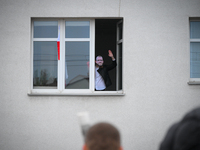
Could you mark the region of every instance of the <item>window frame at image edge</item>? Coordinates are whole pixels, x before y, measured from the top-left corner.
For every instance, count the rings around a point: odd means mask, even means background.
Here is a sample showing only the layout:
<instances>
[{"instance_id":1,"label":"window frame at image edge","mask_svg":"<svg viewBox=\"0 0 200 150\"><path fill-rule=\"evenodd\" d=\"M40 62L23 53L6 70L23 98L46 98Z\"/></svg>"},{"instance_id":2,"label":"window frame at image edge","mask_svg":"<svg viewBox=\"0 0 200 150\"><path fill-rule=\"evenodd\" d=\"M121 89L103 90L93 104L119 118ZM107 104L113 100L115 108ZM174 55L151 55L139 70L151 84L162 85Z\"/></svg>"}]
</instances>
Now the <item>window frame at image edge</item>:
<instances>
[{"instance_id":1,"label":"window frame at image edge","mask_svg":"<svg viewBox=\"0 0 200 150\"><path fill-rule=\"evenodd\" d=\"M194 66L195 66L193 58L195 57L193 56L197 57L194 59L198 59L197 56L200 55L200 23L200 18L192 17L193 18L189 18L189 31L190 35L189 33L190 38L189 36L190 40L190 78L188 84L191 85L200 85L200 76L198 77L193 77L196 76L191 74L195 72ZM199 36L198 38L194 37L193 38L192 32L193 34L192 30L193 32L194 24L192 23L197 23L197 21L199 25L197 29L199 30L198 33L199 33L198 37ZM194 50L193 51L194 48L194 44L195 46L198 42L199 44L199 52L196 52L195 56L194 54L191 54L195 52L193 52ZM200 61L196 60L198 61L196 61L197 65L199 61L199 65L198 69L200 70ZM200 71L199 72L200 74Z\"/></svg>"}]
</instances>

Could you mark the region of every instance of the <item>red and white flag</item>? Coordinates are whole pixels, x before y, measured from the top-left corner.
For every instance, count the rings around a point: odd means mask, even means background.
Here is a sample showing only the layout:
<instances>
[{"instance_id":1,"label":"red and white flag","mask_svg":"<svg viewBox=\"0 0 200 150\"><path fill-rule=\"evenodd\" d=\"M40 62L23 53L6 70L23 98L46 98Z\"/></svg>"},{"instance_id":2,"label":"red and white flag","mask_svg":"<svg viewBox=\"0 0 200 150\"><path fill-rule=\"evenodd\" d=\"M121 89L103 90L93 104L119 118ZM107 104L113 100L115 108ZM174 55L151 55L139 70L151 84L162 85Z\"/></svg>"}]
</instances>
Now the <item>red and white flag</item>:
<instances>
[{"instance_id":1,"label":"red and white flag","mask_svg":"<svg viewBox=\"0 0 200 150\"><path fill-rule=\"evenodd\" d=\"M58 34L57 45L58 59L59 61L60 59L60 25L59 27Z\"/></svg>"}]
</instances>

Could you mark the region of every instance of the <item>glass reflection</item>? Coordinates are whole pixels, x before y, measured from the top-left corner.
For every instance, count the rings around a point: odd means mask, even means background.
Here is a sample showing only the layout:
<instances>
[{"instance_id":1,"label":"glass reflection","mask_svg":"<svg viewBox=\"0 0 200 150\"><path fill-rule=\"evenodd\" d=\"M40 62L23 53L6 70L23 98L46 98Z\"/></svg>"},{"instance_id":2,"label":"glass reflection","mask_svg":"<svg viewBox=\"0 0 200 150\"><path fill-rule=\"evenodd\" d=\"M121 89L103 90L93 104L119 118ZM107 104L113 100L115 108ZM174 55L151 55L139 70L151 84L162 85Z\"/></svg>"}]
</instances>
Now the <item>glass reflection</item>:
<instances>
[{"instance_id":1,"label":"glass reflection","mask_svg":"<svg viewBox=\"0 0 200 150\"><path fill-rule=\"evenodd\" d=\"M119 55L118 58L119 59L118 62L118 78L119 76L118 81L118 89L121 90L122 88L122 44L121 42L118 46L119 50L117 51L119 52L118 55Z\"/></svg>"},{"instance_id":2,"label":"glass reflection","mask_svg":"<svg viewBox=\"0 0 200 150\"><path fill-rule=\"evenodd\" d=\"M191 39L200 38L200 21L194 21L190 22L190 37Z\"/></svg>"},{"instance_id":3,"label":"glass reflection","mask_svg":"<svg viewBox=\"0 0 200 150\"><path fill-rule=\"evenodd\" d=\"M90 22L88 21L66 21L65 32L65 37L68 38L89 38L90 32Z\"/></svg>"},{"instance_id":4,"label":"glass reflection","mask_svg":"<svg viewBox=\"0 0 200 150\"><path fill-rule=\"evenodd\" d=\"M118 36L119 39L118 40L122 39L123 37L122 38L123 32L122 28L122 24L121 22L118 26L119 30L118 28L119 34L119 38Z\"/></svg>"},{"instance_id":5,"label":"glass reflection","mask_svg":"<svg viewBox=\"0 0 200 150\"><path fill-rule=\"evenodd\" d=\"M89 61L89 43L88 41L86 42L65 42L65 88L68 89L88 89L89 87L89 72L87 64Z\"/></svg>"},{"instance_id":6,"label":"glass reflection","mask_svg":"<svg viewBox=\"0 0 200 150\"><path fill-rule=\"evenodd\" d=\"M34 88L57 88L57 42L41 42L35 41L34 43L34 47L33 66L33 84Z\"/></svg>"},{"instance_id":7,"label":"glass reflection","mask_svg":"<svg viewBox=\"0 0 200 150\"><path fill-rule=\"evenodd\" d=\"M57 38L58 34L58 22L56 21L34 21L34 38Z\"/></svg>"},{"instance_id":8,"label":"glass reflection","mask_svg":"<svg viewBox=\"0 0 200 150\"><path fill-rule=\"evenodd\" d=\"M193 78L200 78L200 43L198 42L192 42L190 46L190 70L191 68L190 73L190 77Z\"/></svg>"}]
</instances>

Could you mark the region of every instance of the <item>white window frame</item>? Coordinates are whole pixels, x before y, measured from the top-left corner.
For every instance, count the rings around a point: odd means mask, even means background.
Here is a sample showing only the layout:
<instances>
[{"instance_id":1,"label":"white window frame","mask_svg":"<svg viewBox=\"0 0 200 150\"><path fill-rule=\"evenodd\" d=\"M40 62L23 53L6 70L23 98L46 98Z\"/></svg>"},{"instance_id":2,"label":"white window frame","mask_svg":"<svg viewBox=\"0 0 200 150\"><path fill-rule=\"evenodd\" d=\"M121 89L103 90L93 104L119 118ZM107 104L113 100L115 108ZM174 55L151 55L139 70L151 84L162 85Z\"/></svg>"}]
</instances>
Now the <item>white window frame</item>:
<instances>
[{"instance_id":1,"label":"white window frame","mask_svg":"<svg viewBox=\"0 0 200 150\"><path fill-rule=\"evenodd\" d=\"M200 85L200 78L191 78L190 76L188 84L191 85ZM200 22L200 18L190 18L189 21L189 34L190 32L190 22L192 22L196 21ZM190 46L191 44L191 43L198 42L200 42L200 38L196 39L191 39L189 36L190 42ZM191 64L190 66L190 72L191 70Z\"/></svg>"},{"instance_id":2,"label":"white window frame","mask_svg":"<svg viewBox=\"0 0 200 150\"><path fill-rule=\"evenodd\" d=\"M88 19L64 19L60 18L54 19L39 19L35 18L37 19L31 19L31 73L31 77L30 81L31 83L31 87L28 93L28 95L56 95L124 95L124 94L123 90L119 91L95 91L95 69L91 69L91 68L95 68L95 19L92 18ZM34 38L33 35L33 22L35 21L58 21L58 26L60 26L60 59L58 62L58 68L57 89L53 89L49 88L43 89L38 88L38 89L33 88L33 50L34 52L33 46L33 42L36 41L57 41L57 38ZM90 53L90 57L89 82L89 89L65 89L65 41L89 41L90 43L90 50L89 55ZM88 38L65 38L65 21L90 21L90 37Z\"/></svg>"}]
</instances>

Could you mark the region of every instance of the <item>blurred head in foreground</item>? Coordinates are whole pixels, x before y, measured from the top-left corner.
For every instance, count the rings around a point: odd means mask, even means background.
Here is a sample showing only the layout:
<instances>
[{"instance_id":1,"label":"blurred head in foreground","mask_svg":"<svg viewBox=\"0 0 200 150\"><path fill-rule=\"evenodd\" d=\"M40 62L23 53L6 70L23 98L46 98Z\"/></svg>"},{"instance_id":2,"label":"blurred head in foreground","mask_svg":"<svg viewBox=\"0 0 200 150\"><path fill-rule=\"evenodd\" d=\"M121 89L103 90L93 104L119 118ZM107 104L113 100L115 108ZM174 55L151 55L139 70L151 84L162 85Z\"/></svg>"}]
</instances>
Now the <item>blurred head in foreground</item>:
<instances>
[{"instance_id":1,"label":"blurred head in foreground","mask_svg":"<svg viewBox=\"0 0 200 150\"><path fill-rule=\"evenodd\" d=\"M160 145L160 149L158 150L200 150L200 107L196 108L187 113L179 122L173 124L169 129L163 140Z\"/></svg>"},{"instance_id":2,"label":"blurred head in foreground","mask_svg":"<svg viewBox=\"0 0 200 150\"><path fill-rule=\"evenodd\" d=\"M83 150L122 150L122 148L120 145L120 134L117 128L112 125L108 123L98 123L94 125L88 130L88 131L86 135L85 144L83 148Z\"/></svg>"}]
</instances>

